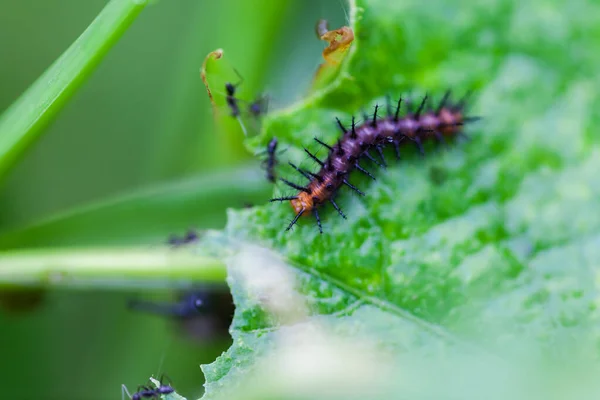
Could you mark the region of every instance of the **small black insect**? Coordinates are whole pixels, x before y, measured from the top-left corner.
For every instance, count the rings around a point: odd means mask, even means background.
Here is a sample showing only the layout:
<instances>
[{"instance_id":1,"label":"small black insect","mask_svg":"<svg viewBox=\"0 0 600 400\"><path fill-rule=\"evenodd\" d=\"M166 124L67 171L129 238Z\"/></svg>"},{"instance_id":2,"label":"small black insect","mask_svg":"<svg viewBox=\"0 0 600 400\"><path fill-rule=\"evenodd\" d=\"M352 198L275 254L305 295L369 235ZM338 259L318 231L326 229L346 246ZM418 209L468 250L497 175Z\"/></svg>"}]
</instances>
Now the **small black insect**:
<instances>
[{"instance_id":1,"label":"small black insect","mask_svg":"<svg viewBox=\"0 0 600 400\"><path fill-rule=\"evenodd\" d=\"M278 157L288 149L277 149L278 145L278 140L275 136L269 142L265 150L263 150L257 153L263 160L261 166L266 172L266 177L269 182L275 183L277 178L276 170L276 166L279 164Z\"/></svg>"},{"instance_id":2,"label":"small black insect","mask_svg":"<svg viewBox=\"0 0 600 400\"><path fill-rule=\"evenodd\" d=\"M128 302L128 309L164 316L180 318L185 319L192 318L200 314L203 310L204 302L202 293L192 292L184 296L178 303L154 302L133 299Z\"/></svg>"},{"instance_id":3,"label":"small black insect","mask_svg":"<svg viewBox=\"0 0 600 400\"><path fill-rule=\"evenodd\" d=\"M248 111L254 118L258 118L264 115L268 112L268 107L269 97L266 95L261 95L256 98L254 102L250 103L248 106Z\"/></svg>"},{"instance_id":4,"label":"small black insect","mask_svg":"<svg viewBox=\"0 0 600 400\"><path fill-rule=\"evenodd\" d=\"M169 377L164 374L162 374L159 380L159 386L155 389L154 389L157 394L159 395L163 395L170 394L176 391L174 389L172 386L172 382ZM162 383L166 380L168 384L166 384Z\"/></svg>"},{"instance_id":5,"label":"small black insect","mask_svg":"<svg viewBox=\"0 0 600 400\"><path fill-rule=\"evenodd\" d=\"M197 231L189 229L185 236L181 237L176 235L171 235L167 241L168 244L174 246L172 247L177 247L195 242L199 239L199 235Z\"/></svg>"},{"instance_id":6,"label":"small black insect","mask_svg":"<svg viewBox=\"0 0 600 400\"><path fill-rule=\"evenodd\" d=\"M267 149L267 158L263 162L263 169L265 167L267 180L273 183L276 181L275 166L277 164L276 153L278 143L277 138L274 137L268 144Z\"/></svg>"},{"instance_id":7,"label":"small black insect","mask_svg":"<svg viewBox=\"0 0 600 400\"><path fill-rule=\"evenodd\" d=\"M161 395L170 394L175 391L171 385L172 384L170 380L167 376L163 374L160 378L158 387L154 388L150 387L153 383L149 380L147 385L142 385L138 386L137 390L132 396L125 385L122 385L122 400L124 400L125 393L132 400L154 399L158 399ZM162 384L165 379L168 381L168 384Z\"/></svg>"},{"instance_id":8,"label":"small black insect","mask_svg":"<svg viewBox=\"0 0 600 400\"><path fill-rule=\"evenodd\" d=\"M205 342L209 340L222 339L229 336L228 329L231 324L234 311L233 299L227 285L211 285L179 294L177 301L171 302L155 302L138 299L130 299L127 304L130 310L172 319L175 324L191 339Z\"/></svg>"},{"instance_id":9,"label":"small black insect","mask_svg":"<svg viewBox=\"0 0 600 400\"><path fill-rule=\"evenodd\" d=\"M185 245L186 244L191 243L197 241L199 237L198 233L194 230L189 230L184 238Z\"/></svg>"},{"instance_id":10,"label":"small black insect","mask_svg":"<svg viewBox=\"0 0 600 400\"><path fill-rule=\"evenodd\" d=\"M234 71L238 77L240 79L238 83L234 84L227 81L225 85L226 95L226 102L231 112L231 117L239 117L241 113L239 105L239 99L235 95L238 86L243 83L243 79L237 70L234 69Z\"/></svg>"},{"instance_id":11,"label":"small black insect","mask_svg":"<svg viewBox=\"0 0 600 400\"><path fill-rule=\"evenodd\" d=\"M268 109L269 97L266 95L260 95L252 102L240 98L236 96L237 88L245 81L237 70L233 69L239 79L238 83L225 82L225 97L226 103L230 111L230 115L238 120L245 136L247 136L247 130L243 120L242 121L242 116L246 117L248 114L256 120L266 114ZM240 103L247 104L246 108L241 108Z\"/></svg>"}]
</instances>

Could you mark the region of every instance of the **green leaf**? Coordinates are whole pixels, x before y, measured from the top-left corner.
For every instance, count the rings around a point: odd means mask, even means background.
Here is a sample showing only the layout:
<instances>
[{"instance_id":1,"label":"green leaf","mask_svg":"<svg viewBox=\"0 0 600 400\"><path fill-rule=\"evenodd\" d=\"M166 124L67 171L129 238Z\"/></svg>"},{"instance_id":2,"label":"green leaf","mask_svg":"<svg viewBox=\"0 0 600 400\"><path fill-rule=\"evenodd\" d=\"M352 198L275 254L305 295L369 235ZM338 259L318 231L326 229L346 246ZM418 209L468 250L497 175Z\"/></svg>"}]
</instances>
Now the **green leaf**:
<instances>
[{"instance_id":1,"label":"green leaf","mask_svg":"<svg viewBox=\"0 0 600 400\"><path fill-rule=\"evenodd\" d=\"M236 304L232 347L211 365L202 367L207 378L205 399L238 398L517 398L546 397L554 393L585 393L597 398L600 387L581 371L598 371L598 266L600 262L600 154L597 134L600 81L597 76L600 54L588 50L600 44L600 4L583 1L568 7L555 0L533 0L526 4L502 0L474 2L359 0L350 13L356 41L335 83L288 110L270 116L261 136L246 143L253 149L262 148L276 135L290 160L312 170L316 166L303 154L302 146L318 152L313 136L332 144L338 136L334 116L348 123L352 114L384 102L385 95L428 93L438 99L448 87L460 94L477 87L470 113L486 117L466 130L471 140L441 151L430 147L424 161L408 151L403 161L377 173L377 182L353 173L350 180L368 194L362 198L342 189L336 200L349 218L344 222L331 207L320 211L324 233L320 235L313 218L304 218L292 232L284 230L293 213L288 204L270 204L250 210L230 211L226 233L240 248L228 261L229 281ZM260 247L239 245L246 242L261 243ZM295 177L290 169L279 172ZM522 375L532 379L525 386ZM275 195L288 194L276 188Z\"/></svg>"},{"instance_id":2,"label":"green leaf","mask_svg":"<svg viewBox=\"0 0 600 400\"><path fill-rule=\"evenodd\" d=\"M38 79L25 93L3 113L0 119L0 177L4 176L17 160L40 135L45 127L51 122L66 103L91 74L104 56L117 41L146 5L148 0L111 0L102 11L83 33Z\"/></svg>"},{"instance_id":3,"label":"green leaf","mask_svg":"<svg viewBox=\"0 0 600 400\"><path fill-rule=\"evenodd\" d=\"M202 229L221 228L225 222L225 211L227 207L241 208L246 204L262 203L267 198L270 185L264 177L264 172L255 166L247 165L241 168L209 174L191 177L138 190L74 209L31 224L25 227L13 229L0 234L0 249L25 248L56 246L87 246L132 245L148 243L164 243L170 234L180 234L184 230L191 228Z\"/></svg>"}]
</instances>

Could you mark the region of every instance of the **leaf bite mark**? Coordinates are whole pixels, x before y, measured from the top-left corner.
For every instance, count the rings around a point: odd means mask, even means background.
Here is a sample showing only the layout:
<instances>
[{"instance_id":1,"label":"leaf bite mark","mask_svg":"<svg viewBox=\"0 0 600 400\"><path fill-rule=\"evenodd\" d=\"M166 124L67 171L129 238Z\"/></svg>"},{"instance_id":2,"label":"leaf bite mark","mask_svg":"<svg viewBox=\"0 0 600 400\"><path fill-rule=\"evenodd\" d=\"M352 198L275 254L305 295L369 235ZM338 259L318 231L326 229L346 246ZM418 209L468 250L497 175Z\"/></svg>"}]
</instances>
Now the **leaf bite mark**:
<instances>
[{"instance_id":1,"label":"leaf bite mark","mask_svg":"<svg viewBox=\"0 0 600 400\"><path fill-rule=\"evenodd\" d=\"M328 42L328 46L323 50L322 55L325 62L319 65L313 80L313 89L324 86L328 82L336 75L342 62L346 57L354 40L354 33L351 27L345 26L330 31L328 27L328 20L321 19L317 22L316 29L317 37L321 40Z\"/></svg>"},{"instance_id":2,"label":"leaf bite mark","mask_svg":"<svg viewBox=\"0 0 600 400\"><path fill-rule=\"evenodd\" d=\"M320 39L329 43L328 47L323 50L323 57L328 65L337 65L341 63L354 39L354 35L353 31L350 27L346 26L333 30L328 30L328 22L322 19L318 21L316 29Z\"/></svg>"}]
</instances>

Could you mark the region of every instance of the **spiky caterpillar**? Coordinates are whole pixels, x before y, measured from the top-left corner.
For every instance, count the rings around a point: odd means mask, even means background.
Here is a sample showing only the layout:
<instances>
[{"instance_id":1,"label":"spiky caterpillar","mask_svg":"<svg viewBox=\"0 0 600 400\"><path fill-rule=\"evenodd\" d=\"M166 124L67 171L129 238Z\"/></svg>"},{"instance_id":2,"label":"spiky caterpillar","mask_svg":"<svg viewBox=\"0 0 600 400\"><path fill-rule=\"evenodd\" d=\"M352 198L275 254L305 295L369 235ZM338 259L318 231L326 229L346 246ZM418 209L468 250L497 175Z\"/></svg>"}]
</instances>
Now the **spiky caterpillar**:
<instances>
[{"instance_id":1,"label":"spiky caterpillar","mask_svg":"<svg viewBox=\"0 0 600 400\"><path fill-rule=\"evenodd\" d=\"M391 103L387 101L387 115L382 118L378 117L379 104L375 106L375 111L372 118L366 118L362 124L356 125L354 116L350 130L346 128L339 119L335 119L343 133L341 137L335 145L331 146L316 138L314 139L329 150L328 156L323 162L308 150L304 149L308 156L320 165L321 169L316 174L289 163L293 168L310 181L306 186L301 186L282 178L285 184L299 191L296 195L271 199L270 201L290 201L296 215L285 230L290 230L302 215L310 213L314 214L321 234L322 228L318 208L329 201L344 219L347 218L333 199L339 188L344 184L361 195L366 195L347 180L350 174L355 168L375 180L373 175L358 164L361 159L367 158L379 166L386 166L383 150L384 146L393 145L398 159L400 158L400 146L402 142L413 142L424 156L423 144L426 140L433 139L442 143L461 135L463 125L478 119L477 117L465 117L464 112L467 96L455 104L450 101L450 91L447 91L436 108L426 107L428 99L426 94L415 112L409 111L404 115L400 116L402 97L398 101L393 113ZM380 163L368 152L375 148L381 159Z\"/></svg>"}]
</instances>

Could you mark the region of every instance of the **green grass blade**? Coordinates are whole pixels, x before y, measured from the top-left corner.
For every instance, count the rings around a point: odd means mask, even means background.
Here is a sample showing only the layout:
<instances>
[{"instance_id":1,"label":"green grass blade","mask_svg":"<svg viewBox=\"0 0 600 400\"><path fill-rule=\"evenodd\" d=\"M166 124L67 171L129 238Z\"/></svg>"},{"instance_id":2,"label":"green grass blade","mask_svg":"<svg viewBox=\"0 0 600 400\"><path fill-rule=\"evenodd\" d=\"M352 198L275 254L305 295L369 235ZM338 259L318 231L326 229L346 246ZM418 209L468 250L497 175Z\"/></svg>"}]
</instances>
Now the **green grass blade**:
<instances>
[{"instance_id":1,"label":"green grass blade","mask_svg":"<svg viewBox=\"0 0 600 400\"><path fill-rule=\"evenodd\" d=\"M272 186L264 177L264 172L255 166L246 165L239 168L157 185L118 196L74 209L31 224L25 227L13 229L0 234L0 249L58 246L92 246L129 245L164 242L169 234L183 234L183 230L193 227L200 229L216 229L224 226L226 217L225 210L230 207L241 208L246 203L263 204L271 195Z\"/></svg>"},{"instance_id":2,"label":"green grass blade","mask_svg":"<svg viewBox=\"0 0 600 400\"><path fill-rule=\"evenodd\" d=\"M3 177L25 151L39 136L44 128L57 114L90 74L133 21L146 4L144 0L111 0L96 18L73 44L22 94L20 98L7 109L0 118L0 177Z\"/></svg>"},{"instance_id":3,"label":"green grass blade","mask_svg":"<svg viewBox=\"0 0 600 400\"><path fill-rule=\"evenodd\" d=\"M93 248L91 249L48 249L12 251L0 253L0 287L31 286L39 287L58 286L76 288L98 287L116 289L139 287L171 287L181 283L188 285L192 282L211 283L220 284L225 282L226 270L222 262L216 259L199 255L185 249L177 250L166 248L125 248L121 249L111 248Z\"/></svg>"}]
</instances>

